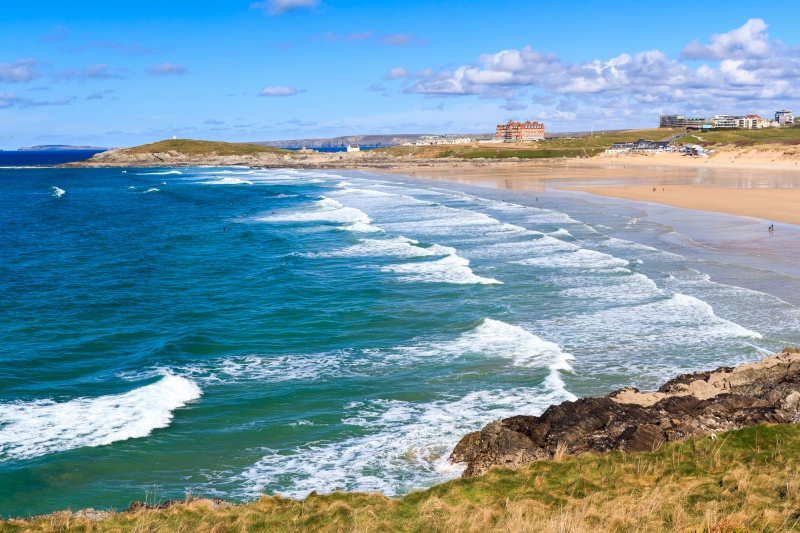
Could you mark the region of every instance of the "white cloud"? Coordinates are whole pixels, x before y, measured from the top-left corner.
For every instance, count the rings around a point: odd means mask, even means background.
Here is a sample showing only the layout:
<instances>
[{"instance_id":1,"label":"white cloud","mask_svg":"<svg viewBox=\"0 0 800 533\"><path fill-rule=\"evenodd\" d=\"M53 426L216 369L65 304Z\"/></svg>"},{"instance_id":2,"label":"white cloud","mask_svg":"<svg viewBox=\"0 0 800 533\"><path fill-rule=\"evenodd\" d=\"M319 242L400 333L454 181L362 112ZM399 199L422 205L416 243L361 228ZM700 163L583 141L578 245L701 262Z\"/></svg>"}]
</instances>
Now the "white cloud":
<instances>
[{"instance_id":1,"label":"white cloud","mask_svg":"<svg viewBox=\"0 0 800 533\"><path fill-rule=\"evenodd\" d=\"M565 120L591 115L601 117L611 108L613 117L650 117L666 110L689 113L696 112L734 113L791 104L785 100L800 98L800 52L768 37L764 20L752 19L739 28L724 34L712 36L707 46L696 41L686 47L680 57L674 58L658 50L649 50L577 63L566 62L556 55L535 50L529 47L482 55L474 63L441 70L426 69L411 76L405 92L422 94L431 97L476 95L482 98L505 99L507 109L526 104L526 95L535 94L534 103L552 119ZM690 61L705 57L707 62L698 66ZM548 101L547 97L556 97L556 102Z\"/></svg>"},{"instance_id":2,"label":"white cloud","mask_svg":"<svg viewBox=\"0 0 800 533\"><path fill-rule=\"evenodd\" d=\"M691 59L714 59L718 60L748 57L765 57L771 54L778 43L771 42L766 31L768 25L761 19L750 19L741 27L726 33L711 35L710 44L704 46L697 39L685 47L682 52L683 57Z\"/></svg>"},{"instance_id":3,"label":"white cloud","mask_svg":"<svg viewBox=\"0 0 800 533\"><path fill-rule=\"evenodd\" d=\"M403 67L394 67L389 70L386 76L386 79L393 80L407 77L409 73L407 69Z\"/></svg>"},{"instance_id":4,"label":"white cloud","mask_svg":"<svg viewBox=\"0 0 800 533\"><path fill-rule=\"evenodd\" d=\"M28 98L21 97L15 93L0 91L0 109L12 107L18 107L25 108L55 105L66 105L76 98L67 98L54 101L38 101Z\"/></svg>"},{"instance_id":5,"label":"white cloud","mask_svg":"<svg viewBox=\"0 0 800 533\"><path fill-rule=\"evenodd\" d=\"M270 86L266 87L260 91L259 96L267 96L271 97L284 96L293 96L303 91L298 91L295 87L291 86Z\"/></svg>"},{"instance_id":6,"label":"white cloud","mask_svg":"<svg viewBox=\"0 0 800 533\"><path fill-rule=\"evenodd\" d=\"M151 75L163 76L168 75L183 75L188 73L187 68L180 64L167 62L162 64L156 65L148 69L147 73Z\"/></svg>"},{"instance_id":7,"label":"white cloud","mask_svg":"<svg viewBox=\"0 0 800 533\"><path fill-rule=\"evenodd\" d=\"M263 9L268 15L276 15L283 14L290 11L300 9L311 9L320 5L320 0L264 0L266 1L255 2L250 5L250 9Z\"/></svg>"},{"instance_id":8,"label":"white cloud","mask_svg":"<svg viewBox=\"0 0 800 533\"><path fill-rule=\"evenodd\" d=\"M18 60L12 63L0 63L0 83L25 83L36 79L39 75L37 68L37 61L29 58Z\"/></svg>"}]
</instances>

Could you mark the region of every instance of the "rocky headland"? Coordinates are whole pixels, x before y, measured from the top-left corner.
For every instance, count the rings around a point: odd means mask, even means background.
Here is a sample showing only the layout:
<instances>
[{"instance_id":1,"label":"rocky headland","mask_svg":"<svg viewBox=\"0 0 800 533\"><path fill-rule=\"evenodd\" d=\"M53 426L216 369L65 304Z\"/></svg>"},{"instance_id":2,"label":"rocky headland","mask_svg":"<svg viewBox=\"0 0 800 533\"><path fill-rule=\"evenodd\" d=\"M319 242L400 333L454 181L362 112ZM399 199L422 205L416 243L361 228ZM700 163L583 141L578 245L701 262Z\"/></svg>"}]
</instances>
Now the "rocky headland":
<instances>
[{"instance_id":1,"label":"rocky headland","mask_svg":"<svg viewBox=\"0 0 800 533\"><path fill-rule=\"evenodd\" d=\"M332 169L362 169L389 170L412 165L416 167L438 167L447 168L460 165L477 166L513 164L516 158L508 158L504 160L435 158L411 156L396 156L386 152L372 151L324 153L311 150L299 151L276 150L271 152L228 153L211 150L201 153L178 150L164 150L142 151L134 149L114 149L96 155L87 160L63 165L70 168L103 168L126 167L138 168L151 167L232 166L263 168Z\"/></svg>"},{"instance_id":2,"label":"rocky headland","mask_svg":"<svg viewBox=\"0 0 800 533\"><path fill-rule=\"evenodd\" d=\"M531 462L590 452L622 451L627 452L653 451L666 443L704 435L716 439L716 432L738 429L763 423L793 423L800 420L800 349L787 348L783 352L757 362L734 367L722 367L712 371L681 375L669 381L652 393L642 393L631 387L620 389L605 396L568 401L549 407L541 416L517 416L490 423L480 431L471 433L462 438L450 456L450 462L467 463L464 478L481 475L493 467L516 468Z\"/></svg>"}]
</instances>

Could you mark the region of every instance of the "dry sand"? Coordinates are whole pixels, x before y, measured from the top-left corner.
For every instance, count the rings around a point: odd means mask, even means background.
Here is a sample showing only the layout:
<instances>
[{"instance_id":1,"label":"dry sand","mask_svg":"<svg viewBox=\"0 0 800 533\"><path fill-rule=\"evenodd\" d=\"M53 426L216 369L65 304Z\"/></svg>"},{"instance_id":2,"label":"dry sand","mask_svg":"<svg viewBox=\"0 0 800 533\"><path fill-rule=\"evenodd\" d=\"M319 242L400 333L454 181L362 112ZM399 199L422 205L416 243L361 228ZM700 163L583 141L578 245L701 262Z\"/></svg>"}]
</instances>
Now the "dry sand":
<instances>
[{"instance_id":1,"label":"dry sand","mask_svg":"<svg viewBox=\"0 0 800 533\"><path fill-rule=\"evenodd\" d=\"M771 221L800 225L800 189L767 188L731 188L700 185L667 185L663 187L640 186L614 187L594 187L568 188L605 196L658 203L677 207L755 217Z\"/></svg>"}]
</instances>

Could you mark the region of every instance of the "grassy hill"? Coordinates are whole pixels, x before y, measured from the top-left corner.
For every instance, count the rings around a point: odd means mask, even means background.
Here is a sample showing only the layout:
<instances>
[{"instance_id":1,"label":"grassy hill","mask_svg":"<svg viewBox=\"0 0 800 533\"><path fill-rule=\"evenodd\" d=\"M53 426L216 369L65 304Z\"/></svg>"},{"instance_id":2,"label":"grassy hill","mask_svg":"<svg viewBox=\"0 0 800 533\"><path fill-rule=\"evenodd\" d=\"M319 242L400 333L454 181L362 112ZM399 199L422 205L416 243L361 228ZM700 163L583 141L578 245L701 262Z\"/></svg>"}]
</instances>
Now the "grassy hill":
<instances>
[{"instance_id":1,"label":"grassy hill","mask_svg":"<svg viewBox=\"0 0 800 533\"><path fill-rule=\"evenodd\" d=\"M127 149L128 152L133 154L156 153L175 151L190 155L197 155L214 154L222 156L235 155L248 155L265 153L286 154L291 151L265 146L241 143L234 143L181 139L173 139L142 145Z\"/></svg>"},{"instance_id":2,"label":"grassy hill","mask_svg":"<svg viewBox=\"0 0 800 533\"><path fill-rule=\"evenodd\" d=\"M800 128L767 128L752 130L715 130L693 133L678 139L677 144L698 144L705 147L722 148L742 148L749 147L769 149L779 149L789 146L795 146L800 145Z\"/></svg>"},{"instance_id":3,"label":"grassy hill","mask_svg":"<svg viewBox=\"0 0 800 533\"><path fill-rule=\"evenodd\" d=\"M254 503L232 506L201 500L173 505L163 509L143 509L113 515L100 522L66 512L26 521L0 521L0 531L18 532L27 531L158 531L213 532L280 531L294 532L397 531L609 532L613 531L733 533L790 531L800 529L800 425L763 425L720 434L717 439L703 438L667 445L652 453L587 455L535 463L515 471L496 469L481 477L454 480L395 500L378 494L342 493L321 496L313 493L302 501L267 496Z\"/></svg>"},{"instance_id":4,"label":"grassy hill","mask_svg":"<svg viewBox=\"0 0 800 533\"><path fill-rule=\"evenodd\" d=\"M491 159L516 157L526 159L572 157L591 157L606 150L615 142L629 142L643 138L653 140L662 140L681 132L677 130L661 129L644 129L613 132L569 138L560 137L548 139L544 141L494 144L474 143L467 145L407 146L401 146L377 150L396 156L406 156L426 158L482 158Z\"/></svg>"}]
</instances>

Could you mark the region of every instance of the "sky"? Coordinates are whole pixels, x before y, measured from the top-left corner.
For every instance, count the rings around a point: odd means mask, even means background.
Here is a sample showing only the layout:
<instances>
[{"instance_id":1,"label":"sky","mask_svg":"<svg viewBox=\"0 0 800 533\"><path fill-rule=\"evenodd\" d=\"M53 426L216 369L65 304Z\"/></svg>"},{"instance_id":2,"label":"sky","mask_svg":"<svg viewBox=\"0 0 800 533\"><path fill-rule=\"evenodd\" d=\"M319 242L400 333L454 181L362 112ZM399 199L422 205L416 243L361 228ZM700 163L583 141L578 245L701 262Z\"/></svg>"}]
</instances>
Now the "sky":
<instances>
[{"instance_id":1,"label":"sky","mask_svg":"<svg viewBox=\"0 0 800 533\"><path fill-rule=\"evenodd\" d=\"M548 132L657 127L659 114L672 113L700 116L755 113L770 118L777 109L800 109L800 2L789 0L758 2L733 0L692 3L564 1L552 2L464 0L435 2L340 0L138 0L131 2L48 0L0 0L0 148L7 150L29 145L66 144L111 147L130 146L174 137L229 141L261 141L365 134L490 132L507 119L544 121Z\"/></svg>"}]
</instances>

